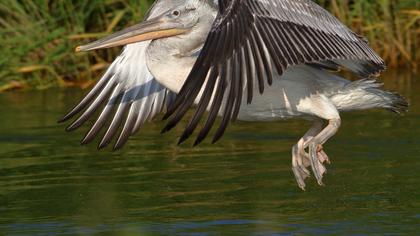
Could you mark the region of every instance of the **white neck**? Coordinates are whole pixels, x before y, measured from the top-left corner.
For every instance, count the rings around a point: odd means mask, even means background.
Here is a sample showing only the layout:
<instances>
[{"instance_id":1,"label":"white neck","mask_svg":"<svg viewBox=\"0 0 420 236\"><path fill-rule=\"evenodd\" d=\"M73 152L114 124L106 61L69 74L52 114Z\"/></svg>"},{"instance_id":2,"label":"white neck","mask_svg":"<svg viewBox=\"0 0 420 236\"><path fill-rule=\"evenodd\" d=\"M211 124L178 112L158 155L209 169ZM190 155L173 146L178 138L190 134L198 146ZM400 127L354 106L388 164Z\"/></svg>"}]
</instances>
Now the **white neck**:
<instances>
[{"instance_id":1,"label":"white neck","mask_svg":"<svg viewBox=\"0 0 420 236\"><path fill-rule=\"evenodd\" d=\"M191 55L184 55L180 53L178 49L172 48L168 45L163 43L163 41L157 40L152 42L148 49L146 53L147 60L147 65L150 71L157 81L167 88L173 92L178 93L183 85L195 62L198 57Z\"/></svg>"},{"instance_id":2,"label":"white neck","mask_svg":"<svg viewBox=\"0 0 420 236\"><path fill-rule=\"evenodd\" d=\"M217 13L216 9L210 5L204 4L198 9L200 17L197 22L187 33L171 37L153 40L147 49L146 56L147 65L150 71L157 81L172 91L178 93L190 72L207 37Z\"/></svg>"}]
</instances>

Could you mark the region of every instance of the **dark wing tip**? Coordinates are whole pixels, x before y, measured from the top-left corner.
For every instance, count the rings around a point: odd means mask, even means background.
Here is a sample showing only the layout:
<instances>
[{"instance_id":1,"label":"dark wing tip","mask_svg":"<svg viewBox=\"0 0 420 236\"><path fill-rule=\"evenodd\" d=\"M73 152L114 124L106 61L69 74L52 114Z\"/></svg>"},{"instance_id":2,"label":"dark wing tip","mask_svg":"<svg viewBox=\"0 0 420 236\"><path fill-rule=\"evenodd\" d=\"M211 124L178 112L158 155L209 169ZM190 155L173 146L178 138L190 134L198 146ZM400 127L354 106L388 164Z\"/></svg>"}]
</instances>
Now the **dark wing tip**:
<instances>
[{"instance_id":1,"label":"dark wing tip","mask_svg":"<svg viewBox=\"0 0 420 236\"><path fill-rule=\"evenodd\" d=\"M119 151L123 149L126 143L116 143L118 144L114 145L113 150L114 151Z\"/></svg>"},{"instance_id":2,"label":"dark wing tip","mask_svg":"<svg viewBox=\"0 0 420 236\"><path fill-rule=\"evenodd\" d=\"M191 133L184 132L180 137L177 145L181 145L183 143L190 137Z\"/></svg>"},{"instance_id":3,"label":"dark wing tip","mask_svg":"<svg viewBox=\"0 0 420 236\"><path fill-rule=\"evenodd\" d=\"M87 145L92 142L90 141L92 140L83 139L83 141L82 139L80 143L82 146Z\"/></svg>"},{"instance_id":4,"label":"dark wing tip","mask_svg":"<svg viewBox=\"0 0 420 236\"><path fill-rule=\"evenodd\" d=\"M105 142L102 140L98 145L97 149L99 150L103 150L104 149L108 146L109 142Z\"/></svg>"},{"instance_id":5,"label":"dark wing tip","mask_svg":"<svg viewBox=\"0 0 420 236\"><path fill-rule=\"evenodd\" d=\"M195 147L199 145L204 141L205 137L204 135L199 135L196 139L193 145L193 147Z\"/></svg>"},{"instance_id":6,"label":"dark wing tip","mask_svg":"<svg viewBox=\"0 0 420 236\"><path fill-rule=\"evenodd\" d=\"M165 126L161 131L161 134L164 134L168 132L175 127L175 125L171 123L169 123L166 125Z\"/></svg>"},{"instance_id":7,"label":"dark wing tip","mask_svg":"<svg viewBox=\"0 0 420 236\"><path fill-rule=\"evenodd\" d=\"M67 132L71 132L77 130L80 126L75 123L74 123L70 125L65 129L66 131Z\"/></svg>"},{"instance_id":8,"label":"dark wing tip","mask_svg":"<svg viewBox=\"0 0 420 236\"><path fill-rule=\"evenodd\" d=\"M69 119L71 119L66 116L65 116L61 118L56 122L59 124L61 124L69 120Z\"/></svg>"},{"instance_id":9,"label":"dark wing tip","mask_svg":"<svg viewBox=\"0 0 420 236\"><path fill-rule=\"evenodd\" d=\"M196 140L193 145L193 147L197 147L201 142L200 142L197 140Z\"/></svg>"}]
</instances>

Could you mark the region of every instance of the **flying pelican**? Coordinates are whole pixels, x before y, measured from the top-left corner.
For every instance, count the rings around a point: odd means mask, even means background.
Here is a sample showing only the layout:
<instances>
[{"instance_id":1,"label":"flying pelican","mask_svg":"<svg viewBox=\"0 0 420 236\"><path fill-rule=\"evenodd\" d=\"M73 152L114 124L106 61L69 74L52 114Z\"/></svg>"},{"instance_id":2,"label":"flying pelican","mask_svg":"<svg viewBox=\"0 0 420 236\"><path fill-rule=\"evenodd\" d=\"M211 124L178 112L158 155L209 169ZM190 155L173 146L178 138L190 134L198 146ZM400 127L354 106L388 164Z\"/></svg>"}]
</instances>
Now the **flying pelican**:
<instances>
[{"instance_id":1,"label":"flying pelican","mask_svg":"<svg viewBox=\"0 0 420 236\"><path fill-rule=\"evenodd\" d=\"M119 46L126 46L121 54L110 66L106 73L80 103L63 118L62 122L80 115L66 130L72 131L80 127L100 109L101 113L81 143L90 143L110 120L109 126L99 145L100 149L106 147L118 135L114 148L121 149L130 136L137 132L146 121L152 119L161 112L166 112L164 118L169 119L163 132L167 132L181 121L189 109L195 105L195 112L180 138L180 144L192 135L202 121L194 146L201 143L213 127L217 116L221 116L221 122L214 135L213 143L221 138L228 124L238 119L245 121L270 121L298 117L310 120L314 124L292 149L292 169L299 187L305 189L305 180L311 173L306 169L310 166L319 185L323 185L323 176L326 171L324 164L330 162L322 146L338 131L341 123L340 112L344 111L383 108L399 113L407 110L408 104L402 96L381 89L381 84L372 79L385 69L384 61L369 47L366 40L353 32L328 12L310 0L157 0L149 11L143 22L84 46L77 47L75 51L86 51ZM341 68L351 71L361 79L355 81L346 80L337 73Z\"/></svg>"}]
</instances>

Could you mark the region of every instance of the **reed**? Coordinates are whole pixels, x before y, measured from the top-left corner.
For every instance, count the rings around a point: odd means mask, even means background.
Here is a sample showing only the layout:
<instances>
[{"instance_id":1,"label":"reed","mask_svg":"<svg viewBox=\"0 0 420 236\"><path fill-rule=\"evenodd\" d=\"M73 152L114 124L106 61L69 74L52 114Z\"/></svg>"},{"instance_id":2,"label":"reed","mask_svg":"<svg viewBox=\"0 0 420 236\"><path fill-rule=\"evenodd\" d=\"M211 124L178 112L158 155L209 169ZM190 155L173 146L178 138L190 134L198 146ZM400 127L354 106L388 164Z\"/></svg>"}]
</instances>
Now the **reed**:
<instances>
[{"instance_id":1,"label":"reed","mask_svg":"<svg viewBox=\"0 0 420 236\"><path fill-rule=\"evenodd\" d=\"M126 26L140 21L144 13L148 8L151 1L143 0L103 0L73 1L67 0L59 1L37 0L29 1L1 0L0 5L0 45L2 45L0 61L0 91L18 88L33 88L42 89L54 86L69 86L76 85L84 87L89 85L103 70L119 51L119 49L103 50L90 53L74 53L74 49L78 44L90 41Z\"/></svg>"},{"instance_id":2,"label":"reed","mask_svg":"<svg viewBox=\"0 0 420 236\"><path fill-rule=\"evenodd\" d=\"M359 34L365 36L369 41L371 45L385 60L389 67L399 67L409 65L413 70L417 70L420 62L420 54L417 49L420 45L419 37L420 33L420 1L416 0L319 0L318 2L325 7Z\"/></svg>"},{"instance_id":3,"label":"reed","mask_svg":"<svg viewBox=\"0 0 420 236\"><path fill-rule=\"evenodd\" d=\"M65 0L61 1L43 0L22 1L12 0L1 0L0 5L0 43L1 47L0 68L0 91L21 88L33 88L42 89L50 87L59 87L73 86L88 87L103 71L121 49L102 50L88 53L74 53L74 48L78 45L98 38L129 25L139 22L153 0L101 0L75 1ZM367 37L373 46L384 58L390 67L407 66L416 69L420 60L420 54L416 50L420 45L418 38L420 31L420 1L416 0L318 0L320 4L327 8L348 25L359 33Z\"/></svg>"}]
</instances>

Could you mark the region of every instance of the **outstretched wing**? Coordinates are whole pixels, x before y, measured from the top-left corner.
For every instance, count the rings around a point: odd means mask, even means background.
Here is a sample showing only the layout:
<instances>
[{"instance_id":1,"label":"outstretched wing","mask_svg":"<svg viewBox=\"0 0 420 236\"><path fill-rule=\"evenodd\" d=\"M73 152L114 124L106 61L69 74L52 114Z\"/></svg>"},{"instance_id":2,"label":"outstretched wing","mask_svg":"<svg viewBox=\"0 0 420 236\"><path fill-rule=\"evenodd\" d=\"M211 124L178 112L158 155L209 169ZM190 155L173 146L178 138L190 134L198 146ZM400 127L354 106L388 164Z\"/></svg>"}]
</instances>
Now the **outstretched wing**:
<instances>
[{"instance_id":1,"label":"outstretched wing","mask_svg":"<svg viewBox=\"0 0 420 236\"><path fill-rule=\"evenodd\" d=\"M312 64L325 64L349 66L351 70L363 77L378 73L385 68L383 60L368 46L366 41L354 33L328 12L310 0L219 0L219 14L214 23L202 50L192 70L174 103L168 111L165 118L172 116L163 132L167 131L174 127L183 117L202 90L202 95L194 116L181 137L180 142L188 138L196 128L207 108L211 108L207 120L199 133L195 144L200 143L208 134L213 125L218 114L222 112L222 121L213 139L215 143L223 134L229 122L234 121L237 117L242 99L242 90L247 89L247 103L252 103L254 80L258 85L260 93L264 92L265 80L271 85L273 78L273 66L280 75L289 67L303 63Z\"/></svg>"},{"instance_id":2,"label":"outstretched wing","mask_svg":"<svg viewBox=\"0 0 420 236\"><path fill-rule=\"evenodd\" d=\"M121 55L114 61L105 74L79 104L66 115L60 122L66 121L78 115L80 115L67 129L69 132L75 130L83 125L88 119L92 118L97 110L102 109L102 111L89 131L83 139L82 144L87 144L91 142L107 124L110 120L109 126L99 145L100 150L110 144L113 138L118 134L118 139L115 144L114 149L121 149L130 136L137 132L146 121L152 119L158 114L174 100L175 95L160 84L155 80L147 68L145 54L150 41L127 45Z\"/></svg>"}]
</instances>

